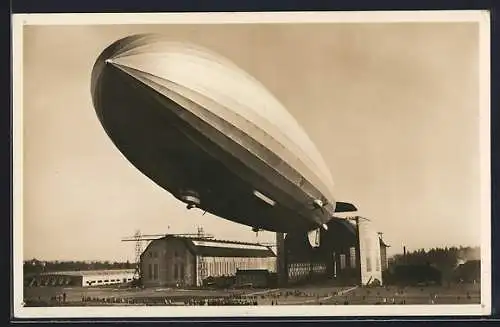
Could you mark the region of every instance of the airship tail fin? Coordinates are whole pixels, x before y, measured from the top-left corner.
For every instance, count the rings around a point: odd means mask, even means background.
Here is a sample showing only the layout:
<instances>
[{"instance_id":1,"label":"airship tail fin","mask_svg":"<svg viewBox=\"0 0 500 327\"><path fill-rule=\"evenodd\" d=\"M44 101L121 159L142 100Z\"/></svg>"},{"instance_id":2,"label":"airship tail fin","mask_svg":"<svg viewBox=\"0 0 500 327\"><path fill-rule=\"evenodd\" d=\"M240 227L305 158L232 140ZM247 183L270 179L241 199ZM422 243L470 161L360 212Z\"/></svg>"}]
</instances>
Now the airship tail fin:
<instances>
[{"instance_id":1,"label":"airship tail fin","mask_svg":"<svg viewBox=\"0 0 500 327\"><path fill-rule=\"evenodd\" d=\"M357 209L353 204L345 202L336 202L335 212L353 212L357 211Z\"/></svg>"}]
</instances>

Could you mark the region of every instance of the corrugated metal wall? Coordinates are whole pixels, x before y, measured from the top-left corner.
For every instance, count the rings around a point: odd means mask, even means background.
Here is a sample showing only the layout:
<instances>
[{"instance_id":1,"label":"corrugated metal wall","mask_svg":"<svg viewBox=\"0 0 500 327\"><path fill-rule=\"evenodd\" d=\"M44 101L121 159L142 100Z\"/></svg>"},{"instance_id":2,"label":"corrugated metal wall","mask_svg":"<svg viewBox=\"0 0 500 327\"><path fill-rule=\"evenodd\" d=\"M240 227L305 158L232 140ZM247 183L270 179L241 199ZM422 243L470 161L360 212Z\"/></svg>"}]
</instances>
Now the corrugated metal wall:
<instances>
[{"instance_id":1,"label":"corrugated metal wall","mask_svg":"<svg viewBox=\"0 0 500 327\"><path fill-rule=\"evenodd\" d=\"M327 271L327 267L326 263L321 263L304 262L300 263L292 263L288 265L288 283L294 283L309 279L314 276L324 276Z\"/></svg>"},{"instance_id":2,"label":"corrugated metal wall","mask_svg":"<svg viewBox=\"0 0 500 327\"><path fill-rule=\"evenodd\" d=\"M205 261L207 265L207 271L208 275L213 277L226 275L226 276L235 274L237 269L266 269L272 272L276 271L276 257L263 258L249 257L251 258L241 257L206 257Z\"/></svg>"}]
</instances>

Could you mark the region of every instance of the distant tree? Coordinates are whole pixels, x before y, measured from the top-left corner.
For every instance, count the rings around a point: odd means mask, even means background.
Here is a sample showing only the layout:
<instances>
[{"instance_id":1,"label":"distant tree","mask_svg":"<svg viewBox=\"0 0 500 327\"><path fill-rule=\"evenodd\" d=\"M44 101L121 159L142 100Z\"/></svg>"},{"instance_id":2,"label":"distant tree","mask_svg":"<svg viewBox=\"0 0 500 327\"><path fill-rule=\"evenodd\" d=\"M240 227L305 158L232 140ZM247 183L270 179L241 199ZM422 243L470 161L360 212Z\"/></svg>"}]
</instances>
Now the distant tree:
<instances>
[{"instance_id":1,"label":"distant tree","mask_svg":"<svg viewBox=\"0 0 500 327\"><path fill-rule=\"evenodd\" d=\"M44 272L69 271L91 270L108 269L121 269L128 268L131 264L128 262L114 262L112 263L109 261L100 262L96 261L87 262L83 261L50 261L44 262L36 259L32 259L23 262L23 271L25 275L36 274Z\"/></svg>"},{"instance_id":2,"label":"distant tree","mask_svg":"<svg viewBox=\"0 0 500 327\"><path fill-rule=\"evenodd\" d=\"M438 269L442 274L443 281L451 279L455 270L461 262L473 259L479 258L480 249L477 247L462 247L451 246L453 247L436 248L432 248L428 250L423 249L419 249L411 252L407 252L406 256L399 254L396 255L391 258L391 269L394 270L394 268L403 265L429 265Z\"/></svg>"}]
</instances>

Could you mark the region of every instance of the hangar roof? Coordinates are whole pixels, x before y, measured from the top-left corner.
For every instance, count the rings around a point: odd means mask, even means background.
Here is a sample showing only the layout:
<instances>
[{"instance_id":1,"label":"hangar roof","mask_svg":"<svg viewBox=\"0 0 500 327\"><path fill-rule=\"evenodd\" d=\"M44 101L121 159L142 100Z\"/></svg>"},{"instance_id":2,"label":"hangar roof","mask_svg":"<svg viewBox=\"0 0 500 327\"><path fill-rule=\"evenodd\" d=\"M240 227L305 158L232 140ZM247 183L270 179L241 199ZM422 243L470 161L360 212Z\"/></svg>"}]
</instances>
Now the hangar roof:
<instances>
[{"instance_id":1,"label":"hangar roof","mask_svg":"<svg viewBox=\"0 0 500 327\"><path fill-rule=\"evenodd\" d=\"M107 275L128 274L133 274L135 270L133 269L115 269L113 270L91 270L71 271L67 271L45 272L40 274L43 275L52 275L73 276L94 276L101 275L103 276Z\"/></svg>"},{"instance_id":2,"label":"hangar roof","mask_svg":"<svg viewBox=\"0 0 500 327\"><path fill-rule=\"evenodd\" d=\"M187 248L195 255L199 255L207 257L276 257L270 247L261 244L223 240L218 240L199 238L180 237L178 236L169 235L162 238L152 241L148 247L144 252L144 254L153 243L160 241L167 241L173 239L181 240L185 243Z\"/></svg>"}]
</instances>

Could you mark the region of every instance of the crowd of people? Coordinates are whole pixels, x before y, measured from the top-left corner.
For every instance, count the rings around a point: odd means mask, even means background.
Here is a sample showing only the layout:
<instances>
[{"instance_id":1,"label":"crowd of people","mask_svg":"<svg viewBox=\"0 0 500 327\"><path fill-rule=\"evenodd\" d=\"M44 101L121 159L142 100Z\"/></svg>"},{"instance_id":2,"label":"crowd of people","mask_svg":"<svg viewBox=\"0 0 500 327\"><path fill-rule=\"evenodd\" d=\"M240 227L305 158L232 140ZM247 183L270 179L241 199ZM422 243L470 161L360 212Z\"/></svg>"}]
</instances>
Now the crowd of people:
<instances>
[{"instance_id":1,"label":"crowd of people","mask_svg":"<svg viewBox=\"0 0 500 327\"><path fill-rule=\"evenodd\" d=\"M174 305L197 306L207 306L214 305L212 306L235 305L258 305L257 297L245 297L237 295L232 296L216 297L185 297L181 298L169 297L145 297L123 298L109 297L105 298L93 297L82 297L82 303L87 304L112 304L145 305Z\"/></svg>"},{"instance_id":2,"label":"crowd of people","mask_svg":"<svg viewBox=\"0 0 500 327\"><path fill-rule=\"evenodd\" d=\"M107 297L102 298L98 297L88 297L82 296L82 303L87 304L141 304L137 302L136 302L134 298L129 298Z\"/></svg>"},{"instance_id":3,"label":"crowd of people","mask_svg":"<svg viewBox=\"0 0 500 327\"><path fill-rule=\"evenodd\" d=\"M89 305L147 305L196 306L255 305L311 304L317 304L321 305L328 304L338 305L361 304L394 305L424 303L430 304L451 303L468 303L477 298L477 295L471 295L470 289L463 288L442 291L437 288L418 287L384 286L386 287L349 289L345 288L325 291L311 289L279 290L268 290L249 293L243 291L236 293L232 293L228 290L226 294L204 296L200 294L196 295L166 296L158 294L154 296L134 296L100 297L83 295L80 302L78 298L68 296L64 292L41 299L40 297L27 300L26 304L34 306Z\"/></svg>"},{"instance_id":4,"label":"crowd of people","mask_svg":"<svg viewBox=\"0 0 500 327\"><path fill-rule=\"evenodd\" d=\"M242 294L233 294L216 297L202 297L198 296L186 297L162 297L158 296L150 297L109 297L81 296L81 303L84 305L104 305L109 304L138 305L166 305L207 306L242 305L257 305L262 304L277 305L286 303L290 297L296 298L315 299L319 300L322 298L338 296L339 292L324 293L314 292L308 292L300 290L291 290L287 291L268 292L257 295ZM54 296L50 299L52 304L60 305L66 303L66 293L60 295Z\"/></svg>"},{"instance_id":5,"label":"crowd of people","mask_svg":"<svg viewBox=\"0 0 500 327\"><path fill-rule=\"evenodd\" d=\"M67 299L67 297L66 293L61 293L63 294L59 294L52 296L50 300L53 302L61 303L65 303Z\"/></svg>"},{"instance_id":6,"label":"crowd of people","mask_svg":"<svg viewBox=\"0 0 500 327\"><path fill-rule=\"evenodd\" d=\"M184 300L184 305L195 306L202 306L206 305L211 306L237 305L258 305L257 297L245 297L234 295L235 296L230 296L215 298L193 298Z\"/></svg>"}]
</instances>

